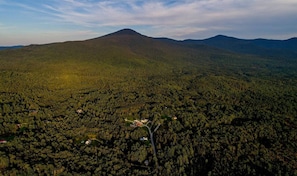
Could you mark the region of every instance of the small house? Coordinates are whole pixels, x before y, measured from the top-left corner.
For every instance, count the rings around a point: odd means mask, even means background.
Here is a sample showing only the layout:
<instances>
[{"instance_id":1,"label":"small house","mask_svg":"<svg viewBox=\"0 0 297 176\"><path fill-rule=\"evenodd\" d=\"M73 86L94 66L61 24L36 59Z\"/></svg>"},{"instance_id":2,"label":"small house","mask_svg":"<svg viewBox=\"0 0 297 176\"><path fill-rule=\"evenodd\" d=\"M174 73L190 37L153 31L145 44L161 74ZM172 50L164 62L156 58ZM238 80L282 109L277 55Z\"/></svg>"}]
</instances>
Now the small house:
<instances>
[{"instance_id":1,"label":"small house","mask_svg":"<svg viewBox=\"0 0 297 176\"><path fill-rule=\"evenodd\" d=\"M0 140L0 143L7 143L7 141L5 140Z\"/></svg>"},{"instance_id":2,"label":"small house","mask_svg":"<svg viewBox=\"0 0 297 176\"><path fill-rule=\"evenodd\" d=\"M87 145L91 144L92 140L91 142L91 139L89 139L84 143Z\"/></svg>"},{"instance_id":3,"label":"small house","mask_svg":"<svg viewBox=\"0 0 297 176\"><path fill-rule=\"evenodd\" d=\"M133 124L138 127L142 127L143 125L143 123L142 122L138 120L134 120Z\"/></svg>"},{"instance_id":4,"label":"small house","mask_svg":"<svg viewBox=\"0 0 297 176\"><path fill-rule=\"evenodd\" d=\"M141 120L140 121L140 122L145 123L149 122L148 121L148 119L143 119Z\"/></svg>"},{"instance_id":5,"label":"small house","mask_svg":"<svg viewBox=\"0 0 297 176\"><path fill-rule=\"evenodd\" d=\"M146 137L141 137L140 140L143 141L147 141L149 139Z\"/></svg>"},{"instance_id":6,"label":"small house","mask_svg":"<svg viewBox=\"0 0 297 176\"><path fill-rule=\"evenodd\" d=\"M76 112L79 114L82 114L83 112L83 110L82 109L78 109Z\"/></svg>"}]
</instances>

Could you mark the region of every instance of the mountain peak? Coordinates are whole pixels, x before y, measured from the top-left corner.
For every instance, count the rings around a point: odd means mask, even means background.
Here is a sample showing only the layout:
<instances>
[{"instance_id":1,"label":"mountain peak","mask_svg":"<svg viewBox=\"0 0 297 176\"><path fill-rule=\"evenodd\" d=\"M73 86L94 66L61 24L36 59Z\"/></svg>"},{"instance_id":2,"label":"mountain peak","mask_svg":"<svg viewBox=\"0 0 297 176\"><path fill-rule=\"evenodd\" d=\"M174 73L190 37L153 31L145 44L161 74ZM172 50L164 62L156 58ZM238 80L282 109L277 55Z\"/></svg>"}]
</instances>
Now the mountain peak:
<instances>
[{"instance_id":1,"label":"mountain peak","mask_svg":"<svg viewBox=\"0 0 297 176\"><path fill-rule=\"evenodd\" d=\"M131 29L127 28L120 30L116 32L112 33L112 35L141 35L141 34Z\"/></svg>"},{"instance_id":2,"label":"mountain peak","mask_svg":"<svg viewBox=\"0 0 297 176\"><path fill-rule=\"evenodd\" d=\"M145 37L145 36L133 30L128 28L123 28L125 29L122 29L118 31L111 33L105 35L97 38L91 39L89 40L96 40L102 38L113 38L111 39L126 37L130 38L133 37L131 38L138 37Z\"/></svg>"},{"instance_id":3,"label":"mountain peak","mask_svg":"<svg viewBox=\"0 0 297 176\"><path fill-rule=\"evenodd\" d=\"M233 40L231 39L235 40L233 39L237 40L237 38L224 35L217 35L208 39L222 40Z\"/></svg>"}]
</instances>

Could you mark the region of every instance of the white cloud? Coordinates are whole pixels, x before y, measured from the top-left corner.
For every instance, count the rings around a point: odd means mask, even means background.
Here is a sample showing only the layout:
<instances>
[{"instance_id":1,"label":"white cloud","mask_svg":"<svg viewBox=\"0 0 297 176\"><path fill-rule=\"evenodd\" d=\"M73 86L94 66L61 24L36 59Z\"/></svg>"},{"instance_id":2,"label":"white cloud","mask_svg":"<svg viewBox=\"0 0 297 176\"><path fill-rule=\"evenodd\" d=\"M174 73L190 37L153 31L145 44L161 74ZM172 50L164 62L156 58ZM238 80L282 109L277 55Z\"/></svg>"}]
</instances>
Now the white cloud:
<instances>
[{"instance_id":1,"label":"white cloud","mask_svg":"<svg viewBox=\"0 0 297 176\"><path fill-rule=\"evenodd\" d=\"M129 1L124 5L120 6L114 1L101 1L94 4L82 3L72 0L67 0L65 1L60 1L59 5L53 6L46 6L47 8L56 12L54 15L60 19L76 24L90 26L94 26L98 25L103 26L141 25L186 25L210 20L206 18L223 15L214 13L210 16L207 16L207 12L199 6L204 6L202 1L187 2L187 3L169 6L165 6L165 4L157 1L148 1L138 5L133 1Z\"/></svg>"},{"instance_id":2,"label":"white cloud","mask_svg":"<svg viewBox=\"0 0 297 176\"><path fill-rule=\"evenodd\" d=\"M117 1L102 1L98 2L67 0L60 0L56 5L51 7L47 6L51 10L55 9L56 13L55 15L63 20L77 24L84 24L88 26L98 25L97 24L110 26L133 25L172 25L176 24L181 25L187 25L208 23L218 21L253 17L262 13L266 16L272 15L276 15L293 12L297 9L291 4L297 4L292 1L286 1L274 0L270 1L264 0L259 1L253 0L248 1L228 0L211 0L189 1L184 1L168 6L160 1L146 1L140 4L135 3L138 1L128 1L124 4Z\"/></svg>"},{"instance_id":3,"label":"white cloud","mask_svg":"<svg viewBox=\"0 0 297 176\"><path fill-rule=\"evenodd\" d=\"M27 10L38 11L43 13L47 13L59 18L60 23L63 20L70 23L89 26L104 25L112 26L131 25L172 25L176 24L181 25L187 25L209 23L217 21L245 18L254 18L257 16L263 16L267 17L271 15L275 16L289 14L296 14L297 1L293 0L239 0L182 0L169 4L164 1L151 0L149 1L129 0L125 1L113 0L103 0L99 1L85 0L55 0L54 3L43 5L44 9L23 4L20 2L14 4L22 7Z\"/></svg>"}]
</instances>

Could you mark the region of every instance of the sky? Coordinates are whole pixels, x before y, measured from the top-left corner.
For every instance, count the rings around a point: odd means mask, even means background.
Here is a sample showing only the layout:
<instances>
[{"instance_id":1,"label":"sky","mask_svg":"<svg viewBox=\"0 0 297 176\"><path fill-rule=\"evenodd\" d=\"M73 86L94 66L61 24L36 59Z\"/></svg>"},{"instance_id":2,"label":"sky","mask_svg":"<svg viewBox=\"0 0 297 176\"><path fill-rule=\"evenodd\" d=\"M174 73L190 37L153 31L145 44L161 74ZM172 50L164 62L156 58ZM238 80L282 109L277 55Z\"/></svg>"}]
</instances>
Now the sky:
<instances>
[{"instance_id":1,"label":"sky","mask_svg":"<svg viewBox=\"0 0 297 176\"><path fill-rule=\"evenodd\" d=\"M285 39L297 37L297 0L0 0L0 46L39 44L68 41L83 40L102 36L119 30L125 28L130 28L144 35L152 37L166 37L178 40L189 39L205 39L219 34L246 39L264 38L269 39Z\"/></svg>"}]
</instances>

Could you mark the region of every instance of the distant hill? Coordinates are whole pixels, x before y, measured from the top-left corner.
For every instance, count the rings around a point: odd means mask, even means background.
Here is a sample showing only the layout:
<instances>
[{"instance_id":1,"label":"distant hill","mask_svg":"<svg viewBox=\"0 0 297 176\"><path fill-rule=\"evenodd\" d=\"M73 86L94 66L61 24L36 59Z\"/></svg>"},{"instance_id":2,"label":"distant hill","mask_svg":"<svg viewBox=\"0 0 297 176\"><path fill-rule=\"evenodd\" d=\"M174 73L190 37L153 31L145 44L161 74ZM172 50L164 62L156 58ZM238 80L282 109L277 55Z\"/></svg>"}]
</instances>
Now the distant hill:
<instances>
[{"instance_id":1,"label":"distant hill","mask_svg":"<svg viewBox=\"0 0 297 176\"><path fill-rule=\"evenodd\" d=\"M233 52L245 54L250 54L268 57L279 58L297 58L297 38L293 38L286 40L277 40L259 39L247 40L231 37L220 35L214 37L203 40L186 40L182 42L189 45L201 45L201 44L210 46L226 50Z\"/></svg>"},{"instance_id":2,"label":"distant hill","mask_svg":"<svg viewBox=\"0 0 297 176\"><path fill-rule=\"evenodd\" d=\"M279 63L285 59L297 58L297 38L293 38L288 40L268 40L262 39L246 40L220 35L204 40L188 40L180 41L167 38L155 38L143 35L131 29L123 29L116 32L92 39L81 41L75 41L38 45L25 46L13 51L5 50L0 52L0 60L18 58L22 58L33 63L37 61L41 61L45 63L64 63L65 61L90 63L98 67L106 69L112 67L112 69L136 69L143 72L159 72L168 71L174 69L181 69L186 67L213 68L219 67L238 68L246 67L251 69L256 64L279 67ZM295 62L291 61L284 64L295 64ZM270 59L274 60L272 63Z\"/></svg>"},{"instance_id":3,"label":"distant hill","mask_svg":"<svg viewBox=\"0 0 297 176\"><path fill-rule=\"evenodd\" d=\"M18 45L16 46L0 46L0 50L10 49L14 49L24 47L22 45Z\"/></svg>"},{"instance_id":4,"label":"distant hill","mask_svg":"<svg viewBox=\"0 0 297 176\"><path fill-rule=\"evenodd\" d=\"M222 35L218 35L210 38L199 40L193 39L189 39L181 41L176 40L168 38L154 38L146 36L135 31L131 29L123 29L118 31L96 38L83 41L78 41L73 43L82 44L85 46L90 45L104 48L111 44L110 46L115 45L119 47L129 47L133 53L144 54L148 57L150 57L153 55L160 54L161 49L164 55L166 53L164 49L170 53L171 53L170 49L178 49L179 52L181 48L186 49L184 48L199 49L203 48L204 52L209 51L214 52L214 50L218 50L228 52L253 55L263 57L287 59L297 58L297 37L285 40L254 39L241 39ZM0 50L20 48L25 47L21 45L16 46L0 46ZM72 42L62 42L68 46ZM51 45L61 45L56 43ZM152 54L151 50L155 50ZM41 44L36 46L42 46Z\"/></svg>"},{"instance_id":5,"label":"distant hill","mask_svg":"<svg viewBox=\"0 0 297 176\"><path fill-rule=\"evenodd\" d=\"M195 45L195 47L190 47L186 44L171 39L165 40L149 37L130 29L124 29L119 31L96 38L83 41L75 41L38 45L25 46L16 52L8 52L3 57L7 56L11 59L13 55L20 54L24 58L30 59L45 60L49 62L56 60L60 61L67 60L90 62L95 62L120 68L121 67L146 68L163 69L170 68L174 66L184 67L195 63L206 64L205 59L212 57L214 55L230 55L230 51L222 51L214 47L203 45ZM232 56L236 56L233 52Z\"/></svg>"}]
</instances>

